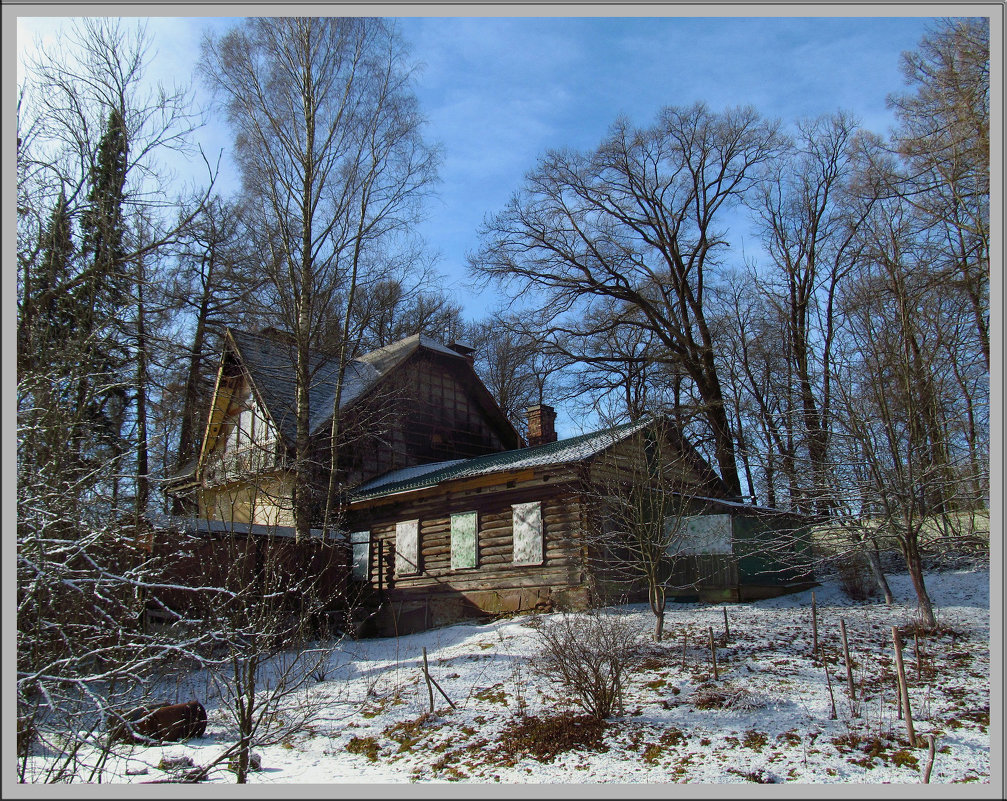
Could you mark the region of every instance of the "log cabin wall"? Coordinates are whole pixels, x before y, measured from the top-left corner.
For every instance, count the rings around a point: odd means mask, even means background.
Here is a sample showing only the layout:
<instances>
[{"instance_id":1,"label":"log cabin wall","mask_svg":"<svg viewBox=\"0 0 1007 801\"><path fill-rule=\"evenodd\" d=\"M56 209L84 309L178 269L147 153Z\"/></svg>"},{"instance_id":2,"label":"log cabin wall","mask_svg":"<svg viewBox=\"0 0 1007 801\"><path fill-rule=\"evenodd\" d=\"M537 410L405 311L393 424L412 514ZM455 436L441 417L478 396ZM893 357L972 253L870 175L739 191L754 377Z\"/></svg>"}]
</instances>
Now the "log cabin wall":
<instances>
[{"instance_id":1,"label":"log cabin wall","mask_svg":"<svg viewBox=\"0 0 1007 801\"><path fill-rule=\"evenodd\" d=\"M584 607L589 601L591 579L586 567L586 545L583 535L583 502L574 485L553 474L531 471L485 477L480 481L456 482L460 488L450 492L442 488L414 493L401 500L385 499L378 505L351 511L347 527L355 532L369 531L371 544L367 562L368 582L382 593L385 602L382 611L373 621L373 633L390 634L420 630L474 616L550 610L556 607ZM540 503L543 558L539 564L514 564L514 505ZM451 515L475 512L477 516L476 568L451 568ZM410 520L418 520L418 571L411 574L395 571L396 525Z\"/></svg>"}]
</instances>

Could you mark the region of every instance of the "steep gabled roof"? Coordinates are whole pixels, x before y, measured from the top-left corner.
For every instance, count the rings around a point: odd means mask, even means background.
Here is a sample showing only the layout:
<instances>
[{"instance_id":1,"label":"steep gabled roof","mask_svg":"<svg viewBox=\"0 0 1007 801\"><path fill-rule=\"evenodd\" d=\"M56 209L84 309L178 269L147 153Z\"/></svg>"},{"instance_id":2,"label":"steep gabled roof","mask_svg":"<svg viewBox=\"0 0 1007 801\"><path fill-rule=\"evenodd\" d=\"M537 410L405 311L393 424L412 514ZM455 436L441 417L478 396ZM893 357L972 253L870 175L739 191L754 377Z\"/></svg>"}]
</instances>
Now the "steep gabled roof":
<instances>
[{"instance_id":1,"label":"steep gabled roof","mask_svg":"<svg viewBox=\"0 0 1007 801\"><path fill-rule=\"evenodd\" d=\"M292 444L296 438L296 352L292 343L275 335L241 332L229 329L227 333L236 355L245 368L257 398L284 438ZM424 335L417 334L363 355L347 364L339 408L345 410L417 351L423 349L467 363L467 359L457 352ZM338 356L316 353L310 360L309 430L315 435L331 418L338 374Z\"/></svg>"},{"instance_id":2,"label":"steep gabled roof","mask_svg":"<svg viewBox=\"0 0 1007 801\"><path fill-rule=\"evenodd\" d=\"M518 449L467 459L440 462L395 470L364 483L351 496L351 502L368 500L436 486L454 480L531 468L565 465L585 461L596 456L656 422L655 418L646 418L602 430L538 446ZM705 482L716 477L709 465L687 444L683 443L686 454Z\"/></svg>"}]
</instances>

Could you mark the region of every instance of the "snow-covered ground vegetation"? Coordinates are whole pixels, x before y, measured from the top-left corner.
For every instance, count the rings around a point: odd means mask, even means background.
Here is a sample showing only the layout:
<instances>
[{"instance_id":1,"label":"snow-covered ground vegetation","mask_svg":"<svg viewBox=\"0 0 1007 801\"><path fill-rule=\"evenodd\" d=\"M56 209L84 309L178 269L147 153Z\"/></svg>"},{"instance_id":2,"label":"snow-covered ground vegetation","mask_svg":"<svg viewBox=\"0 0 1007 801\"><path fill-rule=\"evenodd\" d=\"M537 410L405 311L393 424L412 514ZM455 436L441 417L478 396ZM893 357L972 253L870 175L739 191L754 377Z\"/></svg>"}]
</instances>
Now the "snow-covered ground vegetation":
<instances>
[{"instance_id":1,"label":"snow-covered ground vegetation","mask_svg":"<svg viewBox=\"0 0 1007 801\"><path fill-rule=\"evenodd\" d=\"M462 624L408 636L327 644L327 665L316 667L305 691L286 699L290 709L277 711L276 730L283 730L283 717L308 714L308 721L271 744L254 746L250 783L396 783L425 782L554 783L636 782L641 783L921 783L929 769L931 783L990 783L990 647L989 569L975 567L929 573L927 578L937 612L939 631L915 637L915 597L907 574L890 576L896 604L850 600L836 578L826 578L814 589L822 659L813 653L812 590L781 598L727 606L728 634L722 605L670 604L664 641L650 639L654 620L646 606L630 605L606 611L639 628L644 646L623 680L623 714L600 721L584 713L573 693L538 668L543 647L540 629L561 614L515 617L479 625ZM214 683L195 672L178 678L169 689L175 700L198 696L210 713L205 736L183 743L123 747L104 765L103 782L162 782L213 762L236 741L232 725L217 699L203 695ZM911 713L919 744L912 748L899 708L892 626L900 628ZM207 774L207 783L230 783L236 778L223 759ZM839 621L845 621L855 697L850 698ZM717 678L712 671L710 629L716 650ZM424 648L432 680L428 685L423 669ZM45 759L37 754L30 761L38 769Z\"/></svg>"}]
</instances>

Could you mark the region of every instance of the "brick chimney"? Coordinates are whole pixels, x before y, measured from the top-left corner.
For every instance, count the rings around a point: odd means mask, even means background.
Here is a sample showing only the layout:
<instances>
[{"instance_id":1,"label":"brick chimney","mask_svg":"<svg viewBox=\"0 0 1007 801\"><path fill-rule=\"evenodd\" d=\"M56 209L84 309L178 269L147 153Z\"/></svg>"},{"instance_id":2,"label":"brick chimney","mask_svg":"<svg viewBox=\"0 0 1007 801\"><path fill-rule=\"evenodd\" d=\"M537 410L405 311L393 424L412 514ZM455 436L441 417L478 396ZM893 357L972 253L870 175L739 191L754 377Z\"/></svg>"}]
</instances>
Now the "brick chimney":
<instances>
[{"instance_id":1,"label":"brick chimney","mask_svg":"<svg viewBox=\"0 0 1007 801\"><path fill-rule=\"evenodd\" d=\"M553 407L541 404L529 407L526 411L528 426L528 445L532 447L557 441L555 426L556 413Z\"/></svg>"}]
</instances>

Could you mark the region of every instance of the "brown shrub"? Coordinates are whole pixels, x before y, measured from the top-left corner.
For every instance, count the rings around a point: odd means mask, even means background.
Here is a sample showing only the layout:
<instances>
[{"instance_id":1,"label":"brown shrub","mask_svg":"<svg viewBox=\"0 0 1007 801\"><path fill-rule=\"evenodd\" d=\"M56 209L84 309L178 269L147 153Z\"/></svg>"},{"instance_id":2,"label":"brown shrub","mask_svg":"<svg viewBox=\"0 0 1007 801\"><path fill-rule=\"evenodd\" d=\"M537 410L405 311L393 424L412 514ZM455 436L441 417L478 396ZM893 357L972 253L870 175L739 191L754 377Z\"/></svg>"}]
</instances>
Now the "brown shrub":
<instances>
[{"instance_id":1,"label":"brown shrub","mask_svg":"<svg viewBox=\"0 0 1007 801\"><path fill-rule=\"evenodd\" d=\"M531 756L542 762L552 762L558 754L580 749L606 751L603 740L606 727L604 720L590 715L575 715L569 712L543 718L528 716L517 720L502 731L498 752L502 756L514 759L526 755Z\"/></svg>"},{"instance_id":2,"label":"brown shrub","mask_svg":"<svg viewBox=\"0 0 1007 801\"><path fill-rule=\"evenodd\" d=\"M853 600L865 601L878 596L879 591L866 559L863 555L857 552L851 552L836 556L835 563L841 588L848 597Z\"/></svg>"}]
</instances>

